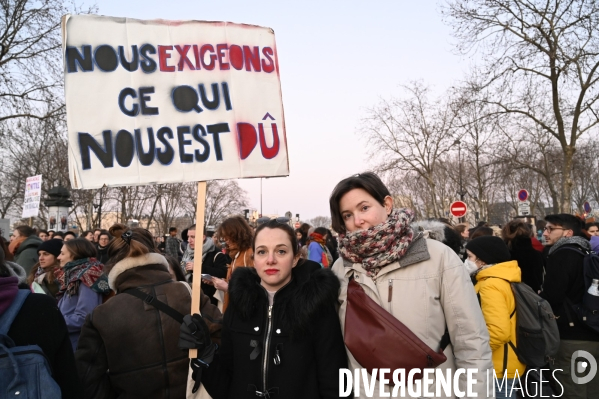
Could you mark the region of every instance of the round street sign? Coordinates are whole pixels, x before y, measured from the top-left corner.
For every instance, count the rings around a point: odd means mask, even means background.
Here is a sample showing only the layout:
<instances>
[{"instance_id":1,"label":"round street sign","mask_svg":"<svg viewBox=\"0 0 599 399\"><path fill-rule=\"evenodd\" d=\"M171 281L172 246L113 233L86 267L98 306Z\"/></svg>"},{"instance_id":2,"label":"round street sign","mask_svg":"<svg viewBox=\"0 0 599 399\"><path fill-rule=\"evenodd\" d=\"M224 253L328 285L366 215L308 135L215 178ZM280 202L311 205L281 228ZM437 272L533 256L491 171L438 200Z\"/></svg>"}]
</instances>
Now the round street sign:
<instances>
[{"instance_id":1,"label":"round street sign","mask_svg":"<svg viewBox=\"0 0 599 399\"><path fill-rule=\"evenodd\" d=\"M295 223L294 226L295 229L299 229L301 227L301 223L299 221Z\"/></svg>"},{"instance_id":2,"label":"round street sign","mask_svg":"<svg viewBox=\"0 0 599 399\"><path fill-rule=\"evenodd\" d=\"M592 210L591 206L590 206L589 202L585 202L583 206L586 213L590 213Z\"/></svg>"},{"instance_id":3,"label":"round street sign","mask_svg":"<svg viewBox=\"0 0 599 399\"><path fill-rule=\"evenodd\" d=\"M529 194L527 190L523 189L522 189L518 191L518 199L523 202L528 200Z\"/></svg>"},{"instance_id":4,"label":"round street sign","mask_svg":"<svg viewBox=\"0 0 599 399\"><path fill-rule=\"evenodd\" d=\"M453 216L459 218L464 216L467 212L467 206L465 202L459 201L454 201L450 206L450 211Z\"/></svg>"}]
</instances>

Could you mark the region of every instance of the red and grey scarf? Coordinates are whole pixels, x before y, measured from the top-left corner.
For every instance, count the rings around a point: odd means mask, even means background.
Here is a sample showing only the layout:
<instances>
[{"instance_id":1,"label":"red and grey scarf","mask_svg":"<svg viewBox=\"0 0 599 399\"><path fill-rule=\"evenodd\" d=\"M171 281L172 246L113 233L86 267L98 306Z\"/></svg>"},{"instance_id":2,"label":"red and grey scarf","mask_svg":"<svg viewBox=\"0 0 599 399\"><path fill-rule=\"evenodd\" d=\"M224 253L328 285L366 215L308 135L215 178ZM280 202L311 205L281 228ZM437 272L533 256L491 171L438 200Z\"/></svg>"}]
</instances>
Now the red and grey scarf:
<instances>
[{"instance_id":1,"label":"red and grey scarf","mask_svg":"<svg viewBox=\"0 0 599 399\"><path fill-rule=\"evenodd\" d=\"M65 293L69 296L78 294L80 284L82 283L89 288L100 294L108 294L110 290L106 276L102 274L104 266L95 258L85 258L67 263L64 268L55 274L60 284L60 290L55 298L60 299Z\"/></svg>"},{"instance_id":2,"label":"red and grey scarf","mask_svg":"<svg viewBox=\"0 0 599 399\"><path fill-rule=\"evenodd\" d=\"M343 234L339 234L339 252L343 258L354 263L361 263L369 276L373 277L377 275L381 268L398 260L404 255L413 239L414 235L413 231L410 225L414 217L413 211L404 207L403 209L394 209L385 222L365 230L360 230Z\"/></svg>"}]
</instances>

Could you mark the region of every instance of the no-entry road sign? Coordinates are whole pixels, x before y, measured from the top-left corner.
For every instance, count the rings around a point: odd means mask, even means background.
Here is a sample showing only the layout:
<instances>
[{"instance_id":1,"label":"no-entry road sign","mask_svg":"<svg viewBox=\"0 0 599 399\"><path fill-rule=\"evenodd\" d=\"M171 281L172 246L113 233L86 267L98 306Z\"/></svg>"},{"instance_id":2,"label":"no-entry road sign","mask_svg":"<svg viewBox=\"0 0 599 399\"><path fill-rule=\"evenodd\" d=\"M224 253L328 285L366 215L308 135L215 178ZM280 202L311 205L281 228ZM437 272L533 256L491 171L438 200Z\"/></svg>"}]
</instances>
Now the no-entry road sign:
<instances>
[{"instance_id":1,"label":"no-entry road sign","mask_svg":"<svg viewBox=\"0 0 599 399\"><path fill-rule=\"evenodd\" d=\"M465 216L467 212L467 206L465 202L459 201L454 201L450 206L450 211L453 216L459 218Z\"/></svg>"}]
</instances>

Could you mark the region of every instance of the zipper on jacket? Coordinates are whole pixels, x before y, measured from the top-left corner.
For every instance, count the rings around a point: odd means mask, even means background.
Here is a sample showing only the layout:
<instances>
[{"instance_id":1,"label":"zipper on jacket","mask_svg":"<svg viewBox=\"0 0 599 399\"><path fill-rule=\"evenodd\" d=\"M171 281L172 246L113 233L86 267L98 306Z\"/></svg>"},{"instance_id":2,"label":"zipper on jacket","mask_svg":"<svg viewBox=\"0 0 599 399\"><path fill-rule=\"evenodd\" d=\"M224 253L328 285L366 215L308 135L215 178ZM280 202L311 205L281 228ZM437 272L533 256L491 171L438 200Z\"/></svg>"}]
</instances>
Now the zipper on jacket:
<instances>
[{"instance_id":1,"label":"zipper on jacket","mask_svg":"<svg viewBox=\"0 0 599 399\"><path fill-rule=\"evenodd\" d=\"M388 290L388 310L390 314L391 312L391 308L393 289L393 280L391 279L389 279Z\"/></svg>"},{"instance_id":2,"label":"zipper on jacket","mask_svg":"<svg viewBox=\"0 0 599 399\"><path fill-rule=\"evenodd\" d=\"M267 330L265 338L264 348L263 367L263 393L267 393L267 369L269 356L268 352L269 352L270 341L271 337L272 321L272 310L273 306L269 304L268 311L268 315Z\"/></svg>"}]
</instances>

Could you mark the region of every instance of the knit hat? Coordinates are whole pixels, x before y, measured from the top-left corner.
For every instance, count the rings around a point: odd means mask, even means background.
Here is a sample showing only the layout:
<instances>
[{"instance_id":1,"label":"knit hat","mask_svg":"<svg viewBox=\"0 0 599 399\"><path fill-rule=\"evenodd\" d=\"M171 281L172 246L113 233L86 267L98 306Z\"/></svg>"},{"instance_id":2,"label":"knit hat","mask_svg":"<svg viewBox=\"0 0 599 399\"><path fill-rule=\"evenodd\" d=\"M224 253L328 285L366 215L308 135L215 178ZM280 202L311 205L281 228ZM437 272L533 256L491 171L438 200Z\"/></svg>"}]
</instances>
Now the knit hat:
<instances>
[{"instance_id":1,"label":"knit hat","mask_svg":"<svg viewBox=\"0 0 599 399\"><path fill-rule=\"evenodd\" d=\"M480 236L468 242L465 248L474 254L478 258L487 264L493 264L511 261L511 255L507 246L501 238L493 236Z\"/></svg>"},{"instance_id":2,"label":"knit hat","mask_svg":"<svg viewBox=\"0 0 599 399\"><path fill-rule=\"evenodd\" d=\"M50 239L50 240L42 242L43 243L38 246L38 252L43 250L55 256L56 258L60 254L62 247L64 243L62 240L58 239Z\"/></svg>"}]
</instances>

